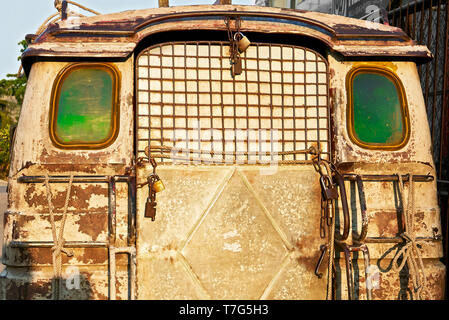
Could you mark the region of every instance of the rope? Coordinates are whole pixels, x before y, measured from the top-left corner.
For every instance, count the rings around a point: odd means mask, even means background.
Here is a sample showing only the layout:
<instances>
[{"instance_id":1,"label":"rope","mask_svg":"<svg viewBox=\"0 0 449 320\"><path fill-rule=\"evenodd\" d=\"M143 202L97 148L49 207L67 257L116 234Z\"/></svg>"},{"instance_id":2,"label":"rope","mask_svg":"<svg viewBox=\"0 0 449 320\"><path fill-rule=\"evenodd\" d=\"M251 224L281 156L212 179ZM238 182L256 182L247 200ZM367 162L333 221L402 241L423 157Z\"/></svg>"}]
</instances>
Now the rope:
<instances>
[{"instance_id":1,"label":"rope","mask_svg":"<svg viewBox=\"0 0 449 320\"><path fill-rule=\"evenodd\" d=\"M47 172L45 178L45 183L47 195L48 207L49 205L50 219L54 246L52 248L53 279L54 279L52 288L53 294L53 299L58 301L59 297L59 289L60 291L59 280L61 279L62 271L62 253L63 253L70 257L73 256L73 252L64 248L65 240L63 236L67 215L68 203L70 198L71 190L73 184L73 180L74 176L71 174L66 195L66 197L62 215L62 219L59 230L59 235L57 234L57 230L55 222L52 201L52 195L49 182L49 177ZM55 285L57 281L58 285Z\"/></svg>"},{"instance_id":2,"label":"rope","mask_svg":"<svg viewBox=\"0 0 449 320\"><path fill-rule=\"evenodd\" d=\"M58 12L53 14L45 20L42 24L37 30L36 34L39 35L46 29L49 24L52 24L57 22L61 20L63 12L62 13L63 1L61 0L55 0L54 5L55 7ZM78 7L86 11L96 15L100 15L100 13L77 3L76 2L67 0L66 2L73 5ZM68 16L76 17L80 17L82 18L86 16L84 15L70 10L66 10L68 11L66 12Z\"/></svg>"},{"instance_id":3,"label":"rope","mask_svg":"<svg viewBox=\"0 0 449 320\"><path fill-rule=\"evenodd\" d=\"M332 222L330 228L331 229L329 233L329 255L328 268L327 291L326 300L332 300L333 278L332 280L333 274L334 250L334 243L335 223L335 219L332 218Z\"/></svg>"},{"instance_id":4,"label":"rope","mask_svg":"<svg viewBox=\"0 0 449 320\"><path fill-rule=\"evenodd\" d=\"M82 9L88 12L92 13L96 15L100 15L100 13L84 6L73 1L67 0L67 3L77 6Z\"/></svg>"},{"instance_id":5,"label":"rope","mask_svg":"<svg viewBox=\"0 0 449 320\"><path fill-rule=\"evenodd\" d=\"M246 156L258 156L256 155L268 156L268 154L264 155L259 152L241 151L223 151L203 150L199 150L184 148L178 148L163 146L152 146L149 148L147 147L145 151L148 152L148 150L153 153L154 152L186 153L195 154L206 154L215 155ZM290 151L281 151L273 153L279 156L285 155L308 154L315 154L316 148L311 147L307 149L296 150ZM157 154L153 156L158 157Z\"/></svg>"},{"instance_id":6,"label":"rope","mask_svg":"<svg viewBox=\"0 0 449 320\"><path fill-rule=\"evenodd\" d=\"M407 264L412 280L417 299L421 301L423 291L426 284L426 280L422 258L422 255L419 249L418 244L423 240L417 240L414 229L414 216L415 212L414 189L413 176L410 174L410 180L407 208L405 204L403 185L404 183L401 175L398 173L399 181L399 189L402 205L402 213L405 227L404 231L400 236L404 239L405 243L404 245L394 258L393 263L394 270L398 272ZM397 261L402 255L402 260L399 266L397 265Z\"/></svg>"}]
</instances>

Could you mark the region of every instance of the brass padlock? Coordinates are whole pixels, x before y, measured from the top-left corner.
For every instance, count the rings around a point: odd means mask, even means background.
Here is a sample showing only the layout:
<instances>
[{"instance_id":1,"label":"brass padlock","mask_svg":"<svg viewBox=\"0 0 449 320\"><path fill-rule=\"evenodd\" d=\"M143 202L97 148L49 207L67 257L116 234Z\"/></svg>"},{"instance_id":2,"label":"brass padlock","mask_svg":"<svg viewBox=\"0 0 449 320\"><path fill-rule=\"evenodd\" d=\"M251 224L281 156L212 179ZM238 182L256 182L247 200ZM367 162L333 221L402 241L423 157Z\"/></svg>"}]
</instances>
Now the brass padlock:
<instances>
[{"instance_id":1,"label":"brass padlock","mask_svg":"<svg viewBox=\"0 0 449 320\"><path fill-rule=\"evenodd\" d=\"M156 215L156 210L157 205L156 198L156 194L165 190L165 187L162 181L157 174L154 173L148 176L148 180L149 192L145 208L145 217L147 218L151 218L152 221L155 221Z\"/></svg>"},{"instance_id":2,"label":"brass padlock","mask_svg":"<svg viewBox=\"0 0 449 320\"><path fill-rule=\"evenodd\" d=\"M165 190L165 186L159 176L155 175L150 175L149 177L149 181L151 184L151 188L155 193L159 193Z\"/></svg>"},{"instance_id":3,"label":"brass padlock","mask_svg":"<svg viewBox=\"0 0 449 320\"><path fill-rule=\"evenodd\" d=\"M238 33L236 33L234 37L234 40L237 41L237 36L240 36L240 38L238 41L238 49L240 53L242 53L246 51L251 44L251 43L247 37L245 36L240 32Z\"/></svg>"}]
</instances>

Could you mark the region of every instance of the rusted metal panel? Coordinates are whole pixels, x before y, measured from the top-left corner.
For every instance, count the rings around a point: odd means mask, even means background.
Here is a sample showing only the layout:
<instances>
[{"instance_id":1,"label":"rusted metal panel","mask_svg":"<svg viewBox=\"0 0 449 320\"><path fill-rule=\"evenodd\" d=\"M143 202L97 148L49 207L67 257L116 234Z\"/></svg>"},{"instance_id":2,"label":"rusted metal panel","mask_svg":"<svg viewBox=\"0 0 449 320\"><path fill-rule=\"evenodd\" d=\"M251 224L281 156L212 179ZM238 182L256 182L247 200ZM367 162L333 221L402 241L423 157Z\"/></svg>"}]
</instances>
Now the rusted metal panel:
<instances>
[{"instance_id":1,"label":"rusted metal panel","mask_svg":"<svg viewBox=\"0 0 449 320\"><path fill-rule=\"evenodd\" d=\"M130 175L127 169L131 164L133 149L133 57L129 61L115 64L120 72L121 87L120 96L120 134L116 141L106 150L62 150L55 147L49 139L48 124L51 88L56 76L68 63L37 63L33 65L24 104L17 131L16 143L13 151L12 168L9 179L9 206L5 218L5 230L3 260L7 267L2 276L2 298L19 299L53 299L50 289L53 275L52 267L52 252L53 242L48 205L48 195L44 183L46 174L67 179L49 179L52 194L51 201L54 208L56 228L60 225L70 174L76 174L84 178L74 180L68 205L67 219L64 232L65 246L71 250L72 256L62 255L63 270L81 270L79 277L80 287L73 290L64 285L66 278L62 282L62 299L108 299L110 280L108 275L110 235L112 229L116 235L114 246L127 246L130 238L128 227L130 208L128 180L118 179L116 183L115 215L114 226L110 225L110 213L112 205L109 198L108 176ZM128 255L119 253L116 258L117 298L128 299ZM31 137L19 132L34 132ZM22 179L33 176L42 177L39 179ZM93 180L92 176L103 177L102 179Z\"/></svg>"},{"instance_id":2,"label":"rusted metal panel","mask_svg":"<svg viewBox=\"0 0 449 320\"><path fill-rule=\"evenodd\" d=\"M299 299L324 299L325 282L315 277L313 271L318 258L321 241L317 232L319 225L319 184L313 166L304 167L280 168L278 174L270 176L261 175L258 168L240 168L230 167L216 168L205 166L201 168L178 168L171 166L160 166L158 173L168 189L158 196L158 218L153 223L139 215L138 260L139 299L251 299L268 298ZM143 211L142 203L138 203L138 213ZM145 198L145 188L138 192ZM178 180L179 174L183 176L182 182ZM141 175L145 177L145 170L141 170ZM306 185L298 182L311 181Z\"/></svg>"},{"instance_id":3,"label":"rusted metal panel","mask_svg":"<svg viewBox=\"0 0 449 320\"><path fill-rule=\"evenodd\" d=\"M431 58L430 52L423 46L418 46L400 29L374 23L319 13L274 8L245 6L198 6L190 7L162 8L149 10L129 11L122 13L79 19L76 23L72 21L63 21L50 27L31 44L23 56L25 69L29 71L28 58L39 56L59 56L72 57L79 56L124 58L130 54L141 40L152 34L165 31L196 30L227 30L222 20L226 16L243 16L242 31L253 32L302 34L321 40L333 50L344 56L394 56L427 61ZM390 49L384 51L380 50L379 45L390 45Z\"/></svg>"},{"instance_id":4,"label":"rusted metal panel","mask_svg":"<svg viewBox=\"0 0 449 320\"><path fill-rule=\"evenodd\" d=\"M4 300L47 300L51 299L52 271L47 267L34 267L33 269L23 268L8 268L0 277L2 284L0 288L0 297ZM75 267L67 265L63 269L62 275L61 300L107 300L109 296L108 292L109 288L108 282L108 268L103 266L87 266ZM117 266L117 293L118 299L128 299L128 274L126 266Z\"/></svg>"}]
</instances>

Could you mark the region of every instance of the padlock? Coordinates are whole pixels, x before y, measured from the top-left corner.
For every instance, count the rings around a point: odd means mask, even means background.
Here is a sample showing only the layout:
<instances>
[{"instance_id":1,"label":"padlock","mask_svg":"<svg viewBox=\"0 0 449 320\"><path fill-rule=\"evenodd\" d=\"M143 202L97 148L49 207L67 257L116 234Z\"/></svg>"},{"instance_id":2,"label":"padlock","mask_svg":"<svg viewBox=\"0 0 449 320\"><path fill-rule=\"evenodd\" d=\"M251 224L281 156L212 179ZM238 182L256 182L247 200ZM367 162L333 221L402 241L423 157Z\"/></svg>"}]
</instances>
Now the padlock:
<instances>
[{"instance_id":1,"label":"padlock","mask_svg":"<svg viewBox=\"0 0 449 320\"><path fill-rule=\"evenodd\" d=\"M234 61L232 65L232 74L234 78L237 74L238 75L242 74L243 70L242 63L242 61L240 57L237 57Z\"/></svg>"},{"instance_id":2,"label":"padlock","mask_svg":"<svg viewBox=\"0 0 449 320\"><path fill-rule=\"evenodd\" d=\"M331 180L329 176L322 176L320 179L323 195L324 199L327 200L334 200L338 199L338 192L337 188L333 185Z\"/></svg>"},{"instance_id":3,"label":"padlock","mask_svg":"<svg viewBox=\"0 0 449 320\"><path fill-rule=\"evenodd\" d=\"M145 218L149 218L153 221L155 221L156 215L156 209L157 203L152 200L150 196L149 198L148 196L145 208Z\"/></svg>"},{"instance_id":4,"label":"padlock","mask_svg":"<svg viewBox=\"0 0 449 320\"><path fill-rule=\"evenodd\" d=\"M238 41L238 49L240 53L242 53L246 51L251 44L251 43L247 37L245 36L240 32L238 33L236 33L234 37L234 40L237 41L237 36L241 37L240 38Z\"/></svg>"},{"instance_id":5,"label":"padlock","mask_svg":"<svg viewBox=\"0 0 449 320\"><path fill-rule=\"evenodd\" d=\"M159 176L153 174L148 177L149 182L151 185L151 190L155 193L159 193L165 190L165 186Z\"/></svg>"}]
</instances>

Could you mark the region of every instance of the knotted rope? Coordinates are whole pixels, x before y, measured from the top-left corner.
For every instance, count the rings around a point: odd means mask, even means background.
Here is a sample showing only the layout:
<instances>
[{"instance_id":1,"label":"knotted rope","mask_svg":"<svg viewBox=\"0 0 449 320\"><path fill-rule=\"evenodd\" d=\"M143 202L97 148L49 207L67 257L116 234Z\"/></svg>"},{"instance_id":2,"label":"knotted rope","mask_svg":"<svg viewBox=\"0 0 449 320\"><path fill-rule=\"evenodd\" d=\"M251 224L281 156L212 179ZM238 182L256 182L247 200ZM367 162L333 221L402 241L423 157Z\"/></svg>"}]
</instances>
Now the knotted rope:
<instances>
[{"instance_id":1,"label":"knotted rope","mask_svg":"<svg viewBox=\"0 0 449 320\"><path fill-rule=\"evenodd\" d=\"M62 253L63 253L70 257L73 256L73 252L64 248L65 240L63 236L65 224L66 222L68 205L70 197L72 185L73 185L73 173L70 178L67 190L65 202L62 215L62 220L59 229L59 236L56 227L55 221L52 202L52 196L49 181L49 177L47 172L45 178L45 184L46 188L48 205L50 214L50 220L51 224L53 241L54 245L52 248L53 279L52 291L53 293L53 299L59 300L59 296L60 290L59 281L62 275Z\"/></svg>"},{"instance_id":2,"label":"knotted rope","mask_svg":"<svg viewBox=\"0 0 449 320\"><path fill-rule=\"evenodd\" d=\"M405 265L407 263L412 280L416 296L418 300L422 300L422 295L426 282L425 271L422 259L422 255L418 246L422 240L417 240L414 229L414 216L415 212L414 189L413 176L410 174L409 181L410 180L407 207L405 204L402 175L398 174L399 180L399 191L402 204L402 213L404 221L404 231L400 236L404 239L405 243L393 259L393 266L395 271L399 272ZM399 266L397 265L397 261L402 255L402 260Z\"/></svg>"}]
</instances>

